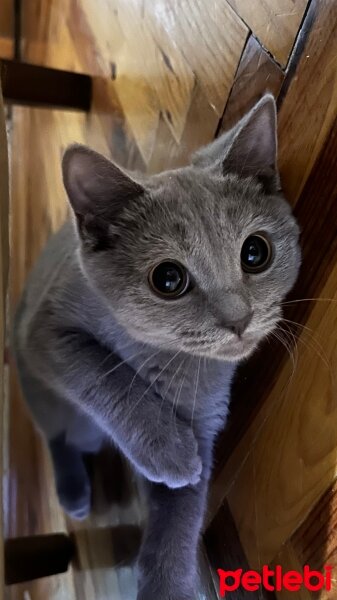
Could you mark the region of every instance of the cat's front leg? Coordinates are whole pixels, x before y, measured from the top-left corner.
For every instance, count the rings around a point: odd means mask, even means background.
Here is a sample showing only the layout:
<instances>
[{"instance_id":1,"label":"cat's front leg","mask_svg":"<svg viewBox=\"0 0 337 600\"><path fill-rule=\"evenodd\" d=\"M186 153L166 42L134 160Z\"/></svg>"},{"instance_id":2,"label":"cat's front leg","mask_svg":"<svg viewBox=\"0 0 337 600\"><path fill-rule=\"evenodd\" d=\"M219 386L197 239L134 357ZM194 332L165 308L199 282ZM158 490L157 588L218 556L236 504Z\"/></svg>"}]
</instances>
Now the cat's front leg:
<instances>
[{"instance_id":1,"label":"cat's front leg","mask_svg":"<svg viewBox=\"0 0 337 600\"><path fill-rule=\"evenodd\" d=\"M204 477L196 486L188 486L175 491L162 485L151 484L150 491L149 521L142 546L139 559L139 583L137 600L195 600L195 594L198 584L197 554L199 537L202 525L208 484Z\"/></svg>"},{"instance_id":2,"label":"cat's front leg","mask_svg":"<svg viewBox=\"0 0 337 600\"><path fill-rule=\"evenodd\" d=\"M126 456L141 474L150 481L163 483L172 488L177 488L199 482L202 466L198 453L198 447L193 431L189 424L177 418L173 421L171 407L162 403L162 399L148 386L141 377L135 375L133 370L117 356L103 348L91 336L79 331L62 331L55 342L42 350L38 364L45 367L39 370L57 389L61 395L87 413L115 442Z\"/></svg>"},{"instance_id":3,"label":"cat's front leg","mask_svg":"<svg viewBox=\"0 0 337 600\"><path fill-rule=\"evenodd\" d=\"M165 600L195 600L198 586L198 567L197 562L198 544L203 523L212 461L213 434L201 435L199 430L198 441L199 451L202 458L202 468L201 479L197 485L174 490L170 489L163 485L148 484L149 498L149 517L138 561L139 571L139 580L137 600L152 600L156 599Z\"/></svg>"},{"instance_id":4,"label":"cat's front leg","mask_svg":"<svg viewBox=\"0 0 337 600\"><path fill-rule=\"evenodd\" d=\"M137 464L138 470L149 480L158 483L163 483L170 488L174 489L199 482L202 469L202 465L198 450L198 445L191 426L177 417L173 420L171 406L167 405L161 406L162 402L158 397L149 394L144 397L144 403L147 405L142 414L135 414L129 430L129 447Z\"/></svg>"}]
</instances>

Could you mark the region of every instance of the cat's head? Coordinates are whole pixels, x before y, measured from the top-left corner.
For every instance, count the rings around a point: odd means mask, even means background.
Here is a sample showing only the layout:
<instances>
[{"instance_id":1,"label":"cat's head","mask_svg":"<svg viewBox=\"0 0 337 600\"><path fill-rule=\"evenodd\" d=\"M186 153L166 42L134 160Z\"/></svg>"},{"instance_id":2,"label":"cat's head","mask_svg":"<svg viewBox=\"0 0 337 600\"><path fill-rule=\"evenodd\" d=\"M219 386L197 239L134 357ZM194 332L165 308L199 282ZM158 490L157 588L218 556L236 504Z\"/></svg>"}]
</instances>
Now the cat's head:
<instances>
[{"instance_id":1,"label":"cat's head","mask_svg":"<svg viewBox=\"0 0 337 600\"><path fill-rule=\"evenodd\" d=\"M263 337L272 331L281 316L281 302L294 284L300 264L299 230L290 208L282 196L277 169L276 115L274 99L268 94L230 131L195 155L190 166L152 176L137 175L127 172L93 151L81 146L72 146L66 151L63 162L64 183L76 218L82 267L89 280L111 307L116 317L134 338L153 345L200 355L235 361L249 355Z\"/></svg>"}]
</instances>

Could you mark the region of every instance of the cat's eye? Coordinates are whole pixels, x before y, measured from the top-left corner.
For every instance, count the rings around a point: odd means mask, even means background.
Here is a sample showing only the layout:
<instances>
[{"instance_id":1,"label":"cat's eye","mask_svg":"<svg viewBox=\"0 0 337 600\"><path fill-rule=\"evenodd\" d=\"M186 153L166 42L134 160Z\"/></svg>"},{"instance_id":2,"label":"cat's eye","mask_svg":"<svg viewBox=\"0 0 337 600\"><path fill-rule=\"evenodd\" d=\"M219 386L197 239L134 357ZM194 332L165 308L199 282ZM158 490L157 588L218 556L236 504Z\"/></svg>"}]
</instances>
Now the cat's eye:
<instances>
[{"instance_id":1,"label":"cat's eye","mask_svg":"<svg viewBox=\"0 0 337 600\"><path fill-rule=\"evenodd\" d=\"M259 273L267 269L272 259L272 246L268 239L263 235L259 234L255 234L248 237L244 242L241 249L241 265L244 272L251 273Z\"/></svg>"},{"instance_id":2,"label":"cat's eye","mask_svg":"<svg viewBox=\"0 0 337 600\"><path fill-rule=\"evenodd\" d=\"M176 261L168 260L160 263L153 267L149 273L148 278L149 284L152 290L158 295L166 299L174 299L180 297L190 289L190 277L185 267Z\"/></svg>"}]
</instances>

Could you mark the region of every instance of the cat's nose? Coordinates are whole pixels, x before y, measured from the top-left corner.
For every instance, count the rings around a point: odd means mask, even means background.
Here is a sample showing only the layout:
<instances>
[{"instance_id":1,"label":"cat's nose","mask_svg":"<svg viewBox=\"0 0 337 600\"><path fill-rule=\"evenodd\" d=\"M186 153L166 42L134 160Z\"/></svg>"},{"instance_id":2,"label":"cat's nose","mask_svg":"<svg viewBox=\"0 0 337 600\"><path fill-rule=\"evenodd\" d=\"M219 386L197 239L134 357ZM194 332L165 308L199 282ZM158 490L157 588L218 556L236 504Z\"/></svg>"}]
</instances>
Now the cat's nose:
<instances>
[{"instance_id":1,"label":"cat's nose","mask_svg":"<svg viewBox=\"0 0 337 600\"><path fill-rule=\"evenodd\" d=\"M247 328L252 319L253 315L253 311L251 311L242 317L236 320L228 321L224 324L226 327L228 329L239 337L241 337L244 332Z\"/></svg>"}]
</instances>

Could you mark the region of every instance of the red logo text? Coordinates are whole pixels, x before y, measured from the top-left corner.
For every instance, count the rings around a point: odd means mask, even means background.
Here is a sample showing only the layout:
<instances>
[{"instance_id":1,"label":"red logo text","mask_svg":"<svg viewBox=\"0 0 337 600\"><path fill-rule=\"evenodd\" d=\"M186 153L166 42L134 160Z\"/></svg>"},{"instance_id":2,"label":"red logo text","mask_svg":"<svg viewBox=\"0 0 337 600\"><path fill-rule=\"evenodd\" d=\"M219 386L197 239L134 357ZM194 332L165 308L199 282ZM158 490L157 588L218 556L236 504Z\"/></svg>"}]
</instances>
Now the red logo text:
<instances>
[{"instance_id":1,"label":"red logo text","mask_svg":"<svg viewBox=\"0 0 337 600\"><path fill-rule=\"evenodd\" d=\"M311 569L308 565L304 566L303 572L293 571L284 572L281 566L277 565L274 570L265 565L261 573L251 570L244 572L242 568L233 571L217 570L220 580L219 585L220 597L224 598L227 592L235 591L240 588L253 592L263 588L268 591L279 591L286 590L295 592L300 590L303 587L312 592L323 590L331 591L332 571L332 566L325 566L323 573Z\"/></svg>"}]
</instances>

